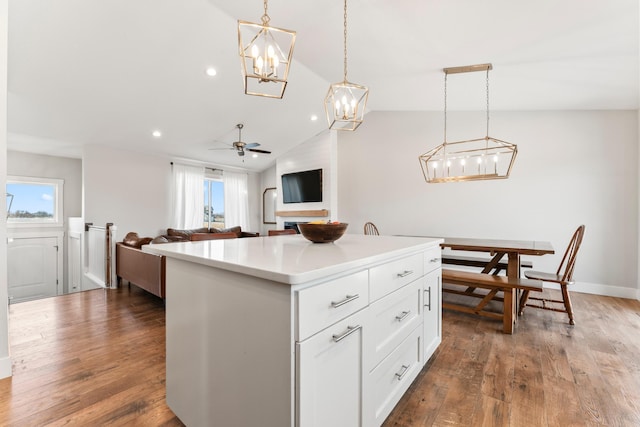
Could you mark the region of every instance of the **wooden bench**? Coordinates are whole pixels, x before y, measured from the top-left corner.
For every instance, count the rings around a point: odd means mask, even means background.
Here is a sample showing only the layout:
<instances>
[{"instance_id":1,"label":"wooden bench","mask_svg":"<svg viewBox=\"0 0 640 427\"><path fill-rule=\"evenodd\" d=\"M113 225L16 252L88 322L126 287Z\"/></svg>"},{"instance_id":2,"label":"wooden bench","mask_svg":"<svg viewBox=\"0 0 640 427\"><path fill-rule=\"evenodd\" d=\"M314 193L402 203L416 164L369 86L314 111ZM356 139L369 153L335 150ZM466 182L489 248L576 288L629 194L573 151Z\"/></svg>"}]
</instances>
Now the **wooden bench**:
<instances>
[{"instance_id":1,"label":"wooden bench","mask_svg":"<svg viewBox=\"0 0 640 427\"><path fill-rule=\"evenodd\" d=\"M513 334L513 325L516 319L516 294L517 290L542 291L542 282L524 278L511 278L504 276L450 269L442 269L442 285L450 285L467 286L466 291L442 287L444 292L480 298L481 300L475 307L443 302L442 308L461 312L474 314L503 321L503 333ZM503 301L503 314L484 310L485 306L492 300ZM490 290L487 294L476 292L476 287ZM497 292L503 292L503 297L497 297Z\"/></svg>"},{"instance_id":2,"label":"wooden bench","mask_svg":"<svg viewBox=\"0 0 640 427\"><path fill-rule=\"evenodd\" d=\"M442 253L442 263L444 264L464 266L483 268L482 272L488 274L492 270L494 271L490 274L497 275L502 271L507 271L507 261L501 261L495 262L490 258L463 256L446 253ZM524 260L520 260L520 268L533 268L533 265L531 261Z\"/></svg>"}]
</instances>

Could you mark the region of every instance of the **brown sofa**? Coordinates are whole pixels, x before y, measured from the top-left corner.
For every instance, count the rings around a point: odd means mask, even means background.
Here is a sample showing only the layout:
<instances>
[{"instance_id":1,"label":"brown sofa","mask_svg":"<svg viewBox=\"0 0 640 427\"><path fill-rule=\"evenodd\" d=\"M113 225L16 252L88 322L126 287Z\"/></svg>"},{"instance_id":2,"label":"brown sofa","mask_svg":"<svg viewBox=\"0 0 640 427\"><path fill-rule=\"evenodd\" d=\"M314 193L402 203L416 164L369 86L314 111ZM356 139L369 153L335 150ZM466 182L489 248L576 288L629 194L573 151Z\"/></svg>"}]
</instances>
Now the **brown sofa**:
<instances>
[{"instance_id":1,"label":"brown sofa","mask_svg":"<svg viewBox=\"0 0 640 427\"><path fill-rule=\"evenodd\" d=\"M167 229L167 234L155 238L145 237L139 237L137 233L131 232L126 235L122 242L116 242L116 272L118 284L125 280L161 298L165 299L166 260L164 256L143 252L141 247L146 244L157 244L173 242L207 240L246 237L258 237L260 233L243 232L240 227L233 227L226 229L210 229L204 228L188 230Z\"/></svg>"}]
</instances>

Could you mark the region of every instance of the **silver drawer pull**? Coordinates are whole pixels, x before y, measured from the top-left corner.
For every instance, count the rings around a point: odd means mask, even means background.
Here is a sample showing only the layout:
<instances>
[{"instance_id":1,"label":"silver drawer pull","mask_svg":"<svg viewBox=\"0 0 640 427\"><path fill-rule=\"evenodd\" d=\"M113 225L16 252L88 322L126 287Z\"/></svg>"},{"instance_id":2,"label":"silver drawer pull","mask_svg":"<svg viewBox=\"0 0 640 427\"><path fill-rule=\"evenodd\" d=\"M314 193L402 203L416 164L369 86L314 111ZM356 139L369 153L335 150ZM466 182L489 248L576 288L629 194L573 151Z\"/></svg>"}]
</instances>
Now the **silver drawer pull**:
<instances>
[{"instance_id":1,"label":"silver drawer pull","mask_svg":"<svg viewBox=\"0 0 640 427\"><path fill-rule=\"evenodd\" d=\"M335 335L335 334L332 336L334 341L336 343L342 340L358 330L361 329L361 325L356 325L358 326L349 326L347 327L347 331L340 335Z\"/></svg>"},{"instance_id":2,"label":"silver drawer pull","mask_svg":"<svg viewBox=\"0 0 640 427\"><path fill-rule=\"evenodd\" d=\"M359 294L354 294L356 295L346 295L346 298L343 300L338 302L332 301L331 304L332 307L335 308L339 307L352 301L359 298Z\"/></svg>"},{"instance_id":3,"label":"silver drawer pull","mask_svg":"<svg viewBox=\"0 0 640 427\"><path fill-rule=\"evenodd\" d=\"M406 270L402 273L397 273L397 276L402 278L407 276L413 274L413 271L411 270Z\"/></svg>"},{"instance_id":4,"label":"silver drawer pull","mask_svg":"<svg viewBox=\"0 0 640 427\"><path fill-rule=\"evenodd\" d=\"M400 322L404 320L410 313L410 311L404 311L399 315L394 318Z\"/></svg>"},{"instance_id":5,"label":"silver drawer pull","mask_svg":"<svg viewBox=\"0 0 640 427\"><path fill-rule=\"evenodd\" d=\"M431 263L435 263L439 261L441 259L439 258L435 257L437 258L433 258L428 261Z\"/></svg>"},{"instance_id":6,"label":"silver drawer pull","mask_svg":"<svg viewBox=\"0 0 640 427\"><path fill-rule=\"evenodd\" d=\"M428 287L430 288L424 290L425 295L427 292L428 294L428 304L424 304L424 306L428 308L429 311L431 311L431 287Z\"/></svg>"},{"instance_id":7,"label":"silver drawer pull","mask_svg":"<svg viewBox=\"0 0 640 427\"><path fill-rule=\"evenodd\" d=\"M394 374L397 377L398 381L402 380L402 379L406 374L409 370L410 365L402 365L402 368L400 372Z\"/></svg>"}]
</instances>

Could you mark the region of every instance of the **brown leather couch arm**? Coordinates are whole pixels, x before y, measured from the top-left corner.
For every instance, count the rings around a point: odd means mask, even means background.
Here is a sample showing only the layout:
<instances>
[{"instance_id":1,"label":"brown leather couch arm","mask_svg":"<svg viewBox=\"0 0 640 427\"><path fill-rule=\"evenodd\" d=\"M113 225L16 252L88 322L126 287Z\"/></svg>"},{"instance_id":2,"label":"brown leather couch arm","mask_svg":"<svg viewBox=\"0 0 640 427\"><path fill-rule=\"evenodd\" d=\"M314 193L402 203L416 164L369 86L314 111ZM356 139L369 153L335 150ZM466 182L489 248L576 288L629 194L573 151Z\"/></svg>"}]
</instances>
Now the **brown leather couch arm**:
<instances>
[{"instance_id":1,"label":"brown leather couch arm","mask_svg":"<svg viewBox=\"0 0 640 427\"><path fill-rule=\"evenodd\" d=\"M165 298L166 257L148 253L136 248L127 246L120 242L116 243L116 274L119 279L124 279L137 286L144 289L158 297Z\"/></svg>"}]
</instances>

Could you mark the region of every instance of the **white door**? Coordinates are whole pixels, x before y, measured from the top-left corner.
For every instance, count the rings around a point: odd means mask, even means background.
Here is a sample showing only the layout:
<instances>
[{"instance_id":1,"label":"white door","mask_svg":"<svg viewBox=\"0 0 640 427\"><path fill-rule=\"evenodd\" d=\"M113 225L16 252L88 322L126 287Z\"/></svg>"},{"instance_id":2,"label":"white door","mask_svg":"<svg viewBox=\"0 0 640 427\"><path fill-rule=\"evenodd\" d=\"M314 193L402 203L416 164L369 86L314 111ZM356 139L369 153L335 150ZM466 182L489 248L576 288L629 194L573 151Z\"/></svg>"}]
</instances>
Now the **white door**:
<instances>
[{"instance_id":1,"label":"white door","mask_svg":"<svg viewBox=\"0 0 640 427\"><path fill-rule=\"evenodd\" d=\"M58 295L58 237L42 237L40 238L10 238L8 244L7 261L9 302L13 303Z\"/></svg>"}]
</instances>

